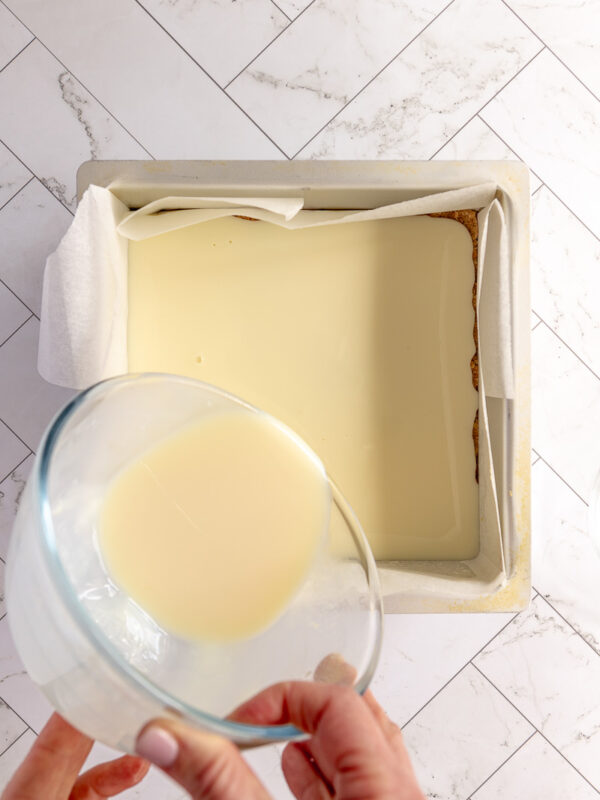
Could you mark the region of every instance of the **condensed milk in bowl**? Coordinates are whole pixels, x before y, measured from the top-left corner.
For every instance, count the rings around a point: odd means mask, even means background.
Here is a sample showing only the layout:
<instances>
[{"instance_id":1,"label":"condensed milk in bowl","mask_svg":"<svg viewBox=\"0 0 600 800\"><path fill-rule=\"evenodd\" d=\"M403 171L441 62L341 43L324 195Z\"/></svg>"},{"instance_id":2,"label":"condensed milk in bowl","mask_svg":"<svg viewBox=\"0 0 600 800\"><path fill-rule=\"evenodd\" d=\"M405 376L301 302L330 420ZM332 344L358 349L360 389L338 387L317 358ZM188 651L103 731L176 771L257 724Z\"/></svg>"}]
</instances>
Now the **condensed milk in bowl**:
<instances>
[{"instance_id":1,"label":"condensed milk in bowl","mask_svg":"<svg viewBox=\"0 0 600 800\"><path fill-rule=\"evenodd\" d=\"M381 644L382 610L376 567L358 520L317 457L295 433L274 418L214 386L179 376L145 373L110 379L83 391L57 415L44 436L17 515L8 562L7 597L11 630L24 666L57 710L81 731L109 745L132 751L138 731L153 717L174 716L243 744L298 738L302 733L291 725L264 726L244 724L230 719L236 708L264 688L284 680L313 680L332 657L350 666L357 692L365 691L373 674Z\"/></svg>"}]
</instances>

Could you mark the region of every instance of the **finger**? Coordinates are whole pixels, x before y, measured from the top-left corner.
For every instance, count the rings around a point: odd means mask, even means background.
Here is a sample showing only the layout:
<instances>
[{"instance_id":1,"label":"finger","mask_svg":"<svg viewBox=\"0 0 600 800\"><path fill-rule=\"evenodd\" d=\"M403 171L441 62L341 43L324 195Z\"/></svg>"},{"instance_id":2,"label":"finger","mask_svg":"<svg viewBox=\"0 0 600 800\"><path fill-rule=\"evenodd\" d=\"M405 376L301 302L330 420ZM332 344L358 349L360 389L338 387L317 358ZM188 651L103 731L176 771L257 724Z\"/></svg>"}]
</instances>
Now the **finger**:
<instances>
[{"instance_id":1,"label":"finger","mask_svg":"<svg viewBox=\"0 0 600 800\"><path fill-rule=\"evenodd\" d=\"M86 772L78 778L69 796L69 800L98 800L102 798L110 798L138 784L146 775L150 766L148 762L138 757L127 755L111 761L97 765Z\"/></svg>"},{"instance_id":2,"label":"finger","mask_svg":"<svg viewBox=\"0 0 600 800\"><path fill-rule=\"evenodd\" d=\"M199 800L269 800L269 795L233 744L222 737L196 730L180 723L168 720L158 720L150 723L141 731L136 743L136 752L160 768L189 792L192 798Z\"/></svg>"},{"instance_id":3,"label":"finger","mask_svg":"<svg viewBox=\"0 0 600 800\"><path fill-rule=\"evenodd\" d=\"M379 704L370 690L369 690L364 693L363 698L365 703L382 729L386 736L391 736L400 732L400 729L392 722Z\"/></svg>"},{"instance_id":4,"label":"finger","mask_svg":"<svg viewBox=\"0 0 600 800\"><path fill-rule=\"evenodd\" d=\"M400 727L393 723L379 704L370 690L363 695L364 700L380 726L389 744L393 751L399 767L407 775L416 783L416 777L412 763L404 742Z\"/></svg>"},{"instance_id":5,"label":"finger","mask_svg":"<svg viewBox=\"0 0 600 800\"><path fill-rule=\"evenodd\" d=\"M292 723L305 732L312 735L317 733L317 727L322 722L325 711L338 710L343 704L368 724L373 722L371 712L363 705L360 695L349 687L334 686L324 683L297 681L276 684L264 690L237 708L229 717L233 720L249 724L268 725Z\"/></svg>"},{"instance_id":6,"label":"finger","mask_svg":"<svg viewBox=\"0 0 600 800\"><path fill-rule=\"evenodd\" d=\"M42 797L46 800L64 800L68 795L91 749L93 741L78 731L55 712L39 735L25 759L7 786L3 795L3 800L10 800L23 797L32 798Z\"/></svg>"},{"instance_id":7,"label":"finger","mask_svg":"<svg viewBox=\"0 0 600 800\"><path fill-rule=\"evenodd\" d=\"M399 760L403 767L408 769L412 772L412 765L407 751L404 742L401 730L396 724L392 722L388 716L379 704L369 689L363 696L365 703L368 707L382 730L386 738Z\"/></svg>"},{"instance_id":8,"label":"finger","mask_svg":"<svg viewBox=\"0 0 600 800\"><path fill-rule=\"evenodd\" d=\"M282 724L290 722L311 735L311 749L325 778L333 784L333 776L342 768L348 752L354 753L363 762L367 772L371 772L370 764L378 761L383 753L390 750L380 726L376 722L373 715L360 696L352 688L312 682L289 682L275 685L265 690L238 708L234 714L235 720L255 724Z\"/></svg>"},{"instance_id":9,"label":"finger","mask_svg":"<svg viewBox=\"0 0 600 800\"><path fill-rule=\"evenodd\" d=\"M326 780L318 768L314 758L303 744L292 743L287 745L282 754L282 771L290 789L298 800L331 800L333 795Z\"/></svg>"},{"instance_id":10,"label":"finger","mask_svg":"<svg viewBox=\"0 0 600 800\"><path fill-rule=\"evenodd\" d=\"M340 654L334 653L323 658L316 668L314 675L314 680L319 682L332 684L352 686L356 678L357 672L353 666L347 663Z\"/></svg>"},{"instance_id":11,"label":"finger","mask_svg":"<svg viewBox=\"0 0 600 800\"><path fill-rule=\"evenodd\" d=\"M244 722L248 724L276 724L277 718L282 712L282 700L281 695L292 682L272 686L255 696L245 703L237 707L227 718L234 721ZM324 657L317 666L314 673L314 681L320 683L353 686L357 671L337 653L333 653ZM290 721L286 719L279 722Z\"/></svg>"},{"instance_id":12,"label":"finger","mask_svg":"<svg viewBox=\"0 0 600 800\"><path fill-rule=\"evenodd\" d=\"M369 706L356 691L348 687L306 682L291 682L276 685L262 692L237 710L236 719L257 724L281 724L290 722L311 735L310 748L325 779L335 789L334 796L343 796L346 789L357 797L368 796L420 797L408 755L399 737L399 750L392 747Z\"/></svg>"}]
</instances>

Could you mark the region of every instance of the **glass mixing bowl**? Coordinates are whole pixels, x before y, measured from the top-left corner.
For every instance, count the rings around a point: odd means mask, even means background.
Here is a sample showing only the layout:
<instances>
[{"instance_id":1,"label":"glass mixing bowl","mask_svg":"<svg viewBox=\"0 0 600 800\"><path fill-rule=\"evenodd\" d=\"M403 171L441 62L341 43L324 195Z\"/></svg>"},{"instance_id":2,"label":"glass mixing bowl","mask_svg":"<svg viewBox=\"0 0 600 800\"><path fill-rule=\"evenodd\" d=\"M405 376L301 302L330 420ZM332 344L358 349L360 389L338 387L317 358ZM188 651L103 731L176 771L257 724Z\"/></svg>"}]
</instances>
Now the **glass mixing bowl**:
<instances>
[{"instance_id":1,"label":"glass mixing bowl","mask_svg":"<svg viewBox=\"0 0 600 800\"><path fill-rule=\"evenodd\" d=\"M19 653L32 679L39 685L57 710L76 727L103 743L132 752L137 733L146 722L158 716L174 716L243 744L299 738L303 734L291 725L262 726L237 723L226 718L241 703L268 686L283 680L312 680L320 661L335 652L356 670L355 690L366 690L378 659L382 632L382 607L375 563L356 516L331 480L332 504L327 541L299 592L282 614L270 627L248 639L218 643L189 641L165 631L110 580L101 558L97 541L98 516L108 486L117 472L154 444L207 415L242 408L256 414L263 413L212 385L171 375L141 374L107 380L81 393L58 414L45 433L16 518L7 567L7 601L10 626Z\"/></svg>"}]
</instances>

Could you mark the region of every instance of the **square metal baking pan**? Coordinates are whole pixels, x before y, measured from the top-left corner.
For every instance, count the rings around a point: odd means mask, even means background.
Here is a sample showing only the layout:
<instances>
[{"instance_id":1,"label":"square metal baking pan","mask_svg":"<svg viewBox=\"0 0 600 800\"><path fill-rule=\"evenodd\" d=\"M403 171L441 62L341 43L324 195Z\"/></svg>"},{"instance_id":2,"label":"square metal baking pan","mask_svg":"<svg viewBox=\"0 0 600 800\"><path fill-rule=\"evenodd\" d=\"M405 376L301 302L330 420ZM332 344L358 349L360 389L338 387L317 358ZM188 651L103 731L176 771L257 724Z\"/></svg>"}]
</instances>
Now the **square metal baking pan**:
<instances>
[{"instance_id":1,"label":"square metal baking pan","mask_svg":"<svg viewBox=\"0 0 600 800\"><path fill-rule=\"evenodd\" d=\"M306 209L354 209L371 208L492 181L506 220L510 268L512 340L515 393L511 399L486 398L507 579L495 592L479 592L466 562L378 562L387 611L502 611L523 609L530 599L530 397L529 172L521 162L483 162L307 161L291 162L231 161L93 161L84 163L78 171L77 186L79 199L90 184L107 187L132 210L165 196L260 196L303 197ZM419 576L438 576L447 589L431 592L419 592Z\"/></svg>"}]
</instances>

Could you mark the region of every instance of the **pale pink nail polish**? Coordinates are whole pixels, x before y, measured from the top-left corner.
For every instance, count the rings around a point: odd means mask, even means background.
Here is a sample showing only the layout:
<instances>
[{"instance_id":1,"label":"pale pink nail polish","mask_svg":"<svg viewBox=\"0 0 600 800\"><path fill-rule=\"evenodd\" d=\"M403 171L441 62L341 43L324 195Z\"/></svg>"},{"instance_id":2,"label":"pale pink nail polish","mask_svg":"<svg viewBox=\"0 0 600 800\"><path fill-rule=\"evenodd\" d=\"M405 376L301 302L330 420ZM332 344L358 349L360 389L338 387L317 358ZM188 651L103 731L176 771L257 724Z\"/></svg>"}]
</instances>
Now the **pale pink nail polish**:
<instances>
[{"instance_id":1,"label":"pale pink nail polish","mask_svg":"<svg viewBox=\"0 0 600 800\"><path fill-rule=\"evenodd\" d=\"M165 768L171 766L177 758L179 750L178 742L172 734L165 730L156 726L152 726L144 731L137 740L136 745L136 753L143 758L157 766Z\"/></svg>"}]
</instances>

